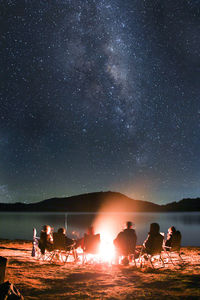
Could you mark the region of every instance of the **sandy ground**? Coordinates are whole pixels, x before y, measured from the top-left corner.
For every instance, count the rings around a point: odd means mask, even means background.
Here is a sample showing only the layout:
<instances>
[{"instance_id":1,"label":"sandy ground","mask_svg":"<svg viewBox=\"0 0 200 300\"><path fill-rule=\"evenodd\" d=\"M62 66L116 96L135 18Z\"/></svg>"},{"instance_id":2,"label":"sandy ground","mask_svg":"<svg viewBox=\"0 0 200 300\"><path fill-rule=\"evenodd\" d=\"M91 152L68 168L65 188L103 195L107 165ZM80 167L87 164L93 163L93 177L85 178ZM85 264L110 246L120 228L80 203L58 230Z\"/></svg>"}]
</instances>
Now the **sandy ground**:
<instances>
[{"instance_id":1,"label":"sandy ground","mask_svg":"<svg viewBox=\"0 0 200 300\"><path fill-rule=\"evenodd\" d=\"M5 241L0 241L0 255L6 257L8 260L5 279L15 284L25 299L87 299L200 299L200 248L192 248L187 247L181 249L182 256L184 260L184 264L175 263L175 266L165 260L165 267L155 263L155 269L152 269L148 264L141 269L131 265L127 266L102 264L89 264L83 265L79 263L68 262L64 264L57 262L51 263L47 261L42 261L35 258L31 257L31 252L32 246L31 242L19 241Z\"/></svg>"}]
</instances>

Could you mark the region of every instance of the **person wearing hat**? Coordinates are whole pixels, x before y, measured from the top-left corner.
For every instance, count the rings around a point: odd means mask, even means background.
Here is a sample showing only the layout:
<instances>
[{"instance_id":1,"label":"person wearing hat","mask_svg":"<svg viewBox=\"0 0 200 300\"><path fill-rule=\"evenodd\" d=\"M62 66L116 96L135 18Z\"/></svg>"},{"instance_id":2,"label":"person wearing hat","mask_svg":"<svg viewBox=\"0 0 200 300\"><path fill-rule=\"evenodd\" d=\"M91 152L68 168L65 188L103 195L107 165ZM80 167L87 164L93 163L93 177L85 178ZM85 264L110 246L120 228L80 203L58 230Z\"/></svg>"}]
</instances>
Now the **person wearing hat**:
<instances>
[{"instance_id":1,"label":"person wearing hat","mask_svg":"<svg viewBox=\"0 0 200 300\"><path fill-rule=\"evenodd\" d=\"M135 253L136 244L137 240L137 236L135 230L132 228L133 226L132 222L128 221L127 223L126 221L126 228L118 234L115 240L113 241L115 246L117 259L118 263L119 261L119 257L122 256L123 256L122 263L128 265L131 261Z\"/></svg>"}]
</instances>

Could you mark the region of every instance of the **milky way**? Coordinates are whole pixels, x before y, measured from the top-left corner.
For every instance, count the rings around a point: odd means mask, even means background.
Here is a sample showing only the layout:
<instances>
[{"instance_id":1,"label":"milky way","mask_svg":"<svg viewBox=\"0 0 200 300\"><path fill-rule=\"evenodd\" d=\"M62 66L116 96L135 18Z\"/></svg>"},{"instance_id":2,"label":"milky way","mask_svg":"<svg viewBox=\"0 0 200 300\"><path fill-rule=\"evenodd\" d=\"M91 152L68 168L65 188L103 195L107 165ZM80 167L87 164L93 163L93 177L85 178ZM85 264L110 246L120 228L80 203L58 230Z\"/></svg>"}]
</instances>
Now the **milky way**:
<instances>
[{"instance_id":1,"label":"milky way","mask_svg":"<svg viewBox=\"0 0 200 300\"><path fill-rule=\"evenodd\" d=\"M92 0L18 1L10 0L0 3L1 19L1 65L0 116L1 120L0 133L0 202L14 202L19 201L32 202L56 196L66 196L104 190L120 191L136 199L142 199L159 203L176 201L184 197L197 197L200 193L200 132L200 88L199 84L200 74L200 6L199 1L174 1Z\"/></svg>"}]
</instances>

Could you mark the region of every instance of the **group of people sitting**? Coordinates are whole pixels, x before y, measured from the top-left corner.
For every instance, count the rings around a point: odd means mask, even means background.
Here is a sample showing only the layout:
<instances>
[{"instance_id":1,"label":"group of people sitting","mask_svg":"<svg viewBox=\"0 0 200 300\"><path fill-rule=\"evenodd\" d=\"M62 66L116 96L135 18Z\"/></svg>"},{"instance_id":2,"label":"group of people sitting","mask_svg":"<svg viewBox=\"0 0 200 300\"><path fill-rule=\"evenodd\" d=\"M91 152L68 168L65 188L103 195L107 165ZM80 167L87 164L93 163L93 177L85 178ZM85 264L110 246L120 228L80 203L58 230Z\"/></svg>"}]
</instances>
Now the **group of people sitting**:
<instances>
[{"instance_id":1,"label":"group of people sitting","mask_svg":"<svg viewBox=\"0 0 200 300\"><path fill-rule=\"evenodd\" d=\"M168 239L164 240L164 234L160 234L160 227L158 223L150 223L150 230L147 237L143 243L142 250L141 248L140 254L145 254L153 255L153 254L161 252L162 249L165 249L166 251L170 251L172 244L176 245L180 247L181 239L181 235L180 231L177 231L174 226L170 227L168 230L167 238ZM132 222L126 222L126 228L118 234L114 242L115 247L117 256L124 256L122 263L127 264L134 258L138 258L136 257L140 255L135 251L136 247L137 237L135 230L132 227Z\"/></svg>"},{"instance_id":2,"label":"group of people sitting","mask_svg":"<svg viewBox=\"0 0 200 300\"><path fill-rule=\"evenodd\" d=\"M48 225L44 225L42 230L40 234L39 247L41 251L42 254L45 254L45 250L50 251L54 250L53 249L53 243L54 239L53 236L53 232L52 228ZM59 228L56 234L62 236L60 237L64 237L65 241L66 250L73 245L77 244L76 243L73 239L68 238L66 235L66 229L62 227L63 228Z\"/></svg>"},{"instance_id":3,"label":"group of people sitting","mask_svg":"<svg viewBox=\"0 0 200 300\"><path fill-rule=\"evenodd\" d=\"M181 239L181 235L180 231L177 231L174 226L170 227L168 230L167 238L164 242L164 234L160 234L160 227L158 223L151 223L150 226L150 230L147 237L144 242L141 252L142 254L146 253L151 255L162 250L163 247L168 251L172 245L172 242L175 241L180 245ZM133 228L132 222L128 221L126 224L126 228L117 235L113 242L115 247L116 252L116 256L119 262L119 257L123 257L122 263L127 264L135 258L137 258L136 247L137 237L136 232ZM88 229L87 235L86 233L83 238L76 240L71 239L67 237L65 228L59 228L56 234L61 235L65 237L65 242L66 250L73 246L74 249L81 247L84 251L86 247L86 236L87 240L93 237L97 238L96 243L100 242L100 234L94 234L94 229L91 225ZM48 225L44 225L40 235L39 246L42 254L44 254L46 249L49 251L53 250L53 233L51 227Z\"/></svg>"}]
</instances>

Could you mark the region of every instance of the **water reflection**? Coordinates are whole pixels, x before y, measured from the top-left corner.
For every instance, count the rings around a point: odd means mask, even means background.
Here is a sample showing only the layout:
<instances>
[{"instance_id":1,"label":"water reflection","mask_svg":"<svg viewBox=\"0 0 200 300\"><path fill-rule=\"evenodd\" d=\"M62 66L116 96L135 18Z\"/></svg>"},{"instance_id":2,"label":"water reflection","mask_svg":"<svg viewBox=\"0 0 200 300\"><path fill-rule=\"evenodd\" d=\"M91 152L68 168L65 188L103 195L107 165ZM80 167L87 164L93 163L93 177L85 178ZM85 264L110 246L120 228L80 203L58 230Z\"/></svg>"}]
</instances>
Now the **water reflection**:
<instances>
[{"instance_id":1,"label":"water reflection","mask_svg":"<svg viewBox=\"0 0 200 300\"><path fill-rule=\"evenodd\" d=\"M196 225L200 224L200 214L198 213L192 213L190 214L186 213L182 213L176 214L178 213L174 214L172 212L169 216L170 219L172 220L176 220L176 222L179 221L180 223L187 224L196 224Z\"/></svg>"},{"instance_id":2,"label":"water reflection","mask_svg":"<svg viewBox=\"0 0 200 300\"><path fill-rule=\"evenodd\" d=\"M67 230L69 236L74 237L81 237L87 229L89 225L93 224L98 227L101 222L108 227L111 232L113 237L122 229L127 220L131 221L135 224L135 228L138 236L138 244L142 243L146 237L148 232L150 223L156 222L160 224L160 231L167 233L167 229L172 225L182 232L182 245L199 246L200 242L198 239L199 234L200 214L199 212L191 213L147 213L103 213L97 214L79 213L65 213L67 214L59 213L6 213L0 212L0 238L17 239L22 239L31 240L33 227L36 227L39 233L44 224L48 224L53 227L55 231L60 227L64 226Z\"/></svg>"}]
</instances>

